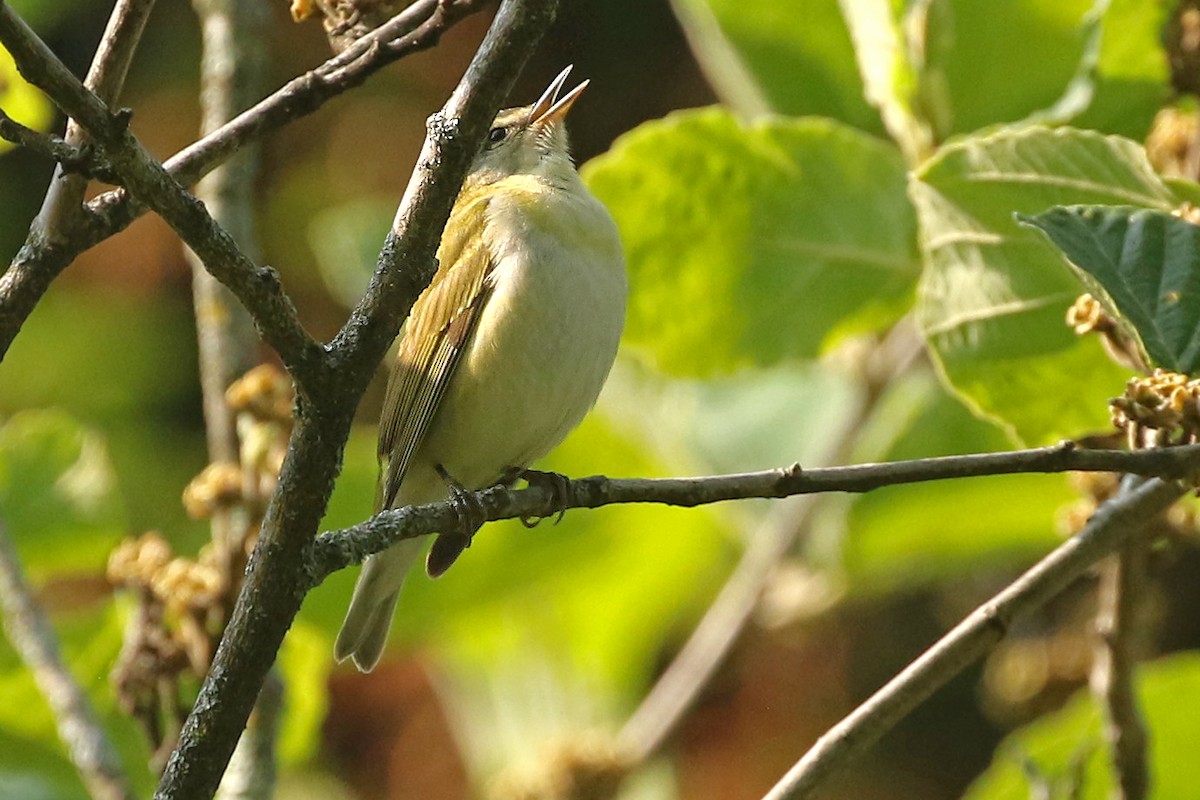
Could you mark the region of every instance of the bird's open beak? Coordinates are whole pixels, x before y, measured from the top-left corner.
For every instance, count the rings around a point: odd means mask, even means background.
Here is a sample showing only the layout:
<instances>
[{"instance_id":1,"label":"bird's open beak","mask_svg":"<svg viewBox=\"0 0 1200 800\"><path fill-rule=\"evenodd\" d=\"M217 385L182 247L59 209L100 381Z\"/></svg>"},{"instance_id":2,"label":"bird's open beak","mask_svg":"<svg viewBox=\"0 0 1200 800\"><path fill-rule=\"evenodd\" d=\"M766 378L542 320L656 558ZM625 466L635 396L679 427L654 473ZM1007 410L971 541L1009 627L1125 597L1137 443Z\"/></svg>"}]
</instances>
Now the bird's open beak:
<instances>
[{"instance_id":1,"label":"bird's open beak","mask_svg":"<svg viewBox=\"0 0 1200 800\"><path fill-rule=\"evenodd\" d=\"M568 65L551 83L532 107L527 124L539 126L562 120L589 83L587 79L560 98L558 96L573 66Z\"/></svg>"}]
</instances>

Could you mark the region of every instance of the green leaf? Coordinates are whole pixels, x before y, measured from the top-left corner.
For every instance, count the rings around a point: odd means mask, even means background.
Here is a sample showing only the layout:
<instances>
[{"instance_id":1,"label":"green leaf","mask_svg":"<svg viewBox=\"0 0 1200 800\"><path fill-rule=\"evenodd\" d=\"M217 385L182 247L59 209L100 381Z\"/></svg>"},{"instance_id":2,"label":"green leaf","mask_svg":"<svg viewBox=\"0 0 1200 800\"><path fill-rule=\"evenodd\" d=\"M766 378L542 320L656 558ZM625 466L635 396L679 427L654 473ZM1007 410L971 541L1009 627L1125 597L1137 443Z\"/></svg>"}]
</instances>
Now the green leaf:
<instances>
[{"instance_id":1,"label":"green leaf","mask_svg":"<svg viewBox=\"0 0 1200 800\"><path fill-rule=\"evenodd\" d=\"M883 132L878 113L865 102L854 51L837 0L806 0L801 14L791 4L770 0L678 0L672 4L687 35L694 54L724 104L744 114L754 115L767 111L796 116L808 115L827 116L871 132Z\"/></svg>"},{"instance_id":2,"label":"green leaf","mask_svg":"<svg viewBox=\"0 0 1200 800\"><path fill-rule=\"evenodd\" d=\"M63 413L30 411L17 414L0 427L0 515L13 538L26 569L35 581L53 572L86 571L101 575L110 550L126 531L112 467L103 440Z\"/></svg>"},{"instance_id":3,"label":"green leaf","mask_svg":"<svg viewBox=\"0 0 1200 800\"><path fill-rule=\"evenodd\" d=\"M1003 426L1013 439L1034 445L1109 427L1106 399L1121 388L1127 375L1105 355L1097 339L1076 337L1063 322L1066 310L1084 287L1039 233L1016 224L1012 213L1037 214L1052 206L1076 203L1126 204L1168 211L1177 200L1154 173L1139 144L1080 130L1029 127L963 139L944 147L914 173L908 189L917 209L926 266L918 292L918 317L931 352L945 379L976 412Z\"/></svg>"},{"instance_id":4,"label":"green leaf","mask_svg":"<svg viewBox=\"0 0 1200 800\"><path fill-rule=\"evenodd\" d=\"M1113 795L1114 783L1109 754L1101 730L1101 716L1092 697L1083 690L1066 707L1015 732L999 746L991 766L966 794L967 800L1028 800L1032 795L1025 762L1032 762L1036 772L1059 790L1055 797L1071 797L1080 800L1105 800ZM1194 711L1200 704L1200 656L1193 653L1160 659L1139 669L1137 679L1139 700L1151 737L1149 752L1153 798L1192 798L1200 781L1200 761L1196 760L1194 743L1200 740L1200 719ZM1083 787L1078 794L1067 794L1077 759L1082 759Z\"/></svg>"},{"instance_id":5,"label":"green leaf","mask_svg":"<svg viewBox=\"0 0 1200 800\"><path fill-rule=\"evenodd\" d=\"M610 152L584 166L584 179L615 216L624 241L632 290L624 342L667 373L701 376L815 356L843 334L883 327L907 308L917 274L912 209L903 195L904 162L893 147L828 120L773 118L745 127L720 108L676 113L641 127L619 140Z\"/></svg>"},{"instance_id":6,"label":"green leaf","mask_svg":"<svg viewBox=\"0 0 1200 800\"><path fill-rule=\"evenodd\" d=\"M1093 3L1089 0L1066 0L1048 3L1043 0L1012 0L1002 3L979 3L972 0L952 0L941 5L940 13L932 13L928 57L931 69L944 76L952 108L952 132L963 133L999 123L1013 122L1054 103L1074 74L1087 41L1078 25Z\"/></svg>"},{"instance_id":7,"label":"green leaf","mask_svg":"<svg viewBox=\"0 0 1200 800\"><path fill-rule=\"evenodd\" d=\"M888 133L911 162L925 155L932 146L933 134L931 126L920 111L921 77L913 58L905 25L905 9L890 0L841 0L840 4L853 41L868 102L878 109Z\"/></svg>"},{"instance_id":8,"label":"green leaf","mask_svg":"<svg viewBox=\"0 0 1200 800\"><path fill-rule=\"evenodd\" d=\"M1145 137L1157 112L1171 97L1167 56L1163 48L1162 32L1166 22L1169 4L1142 0L1110 0L1095 7L1104 9L1100 18L1098 50L1094 65L1085 64L1091 97L1087 107L1073 122L1077 127L1097 129L1141 139Z\"/></svg>"},{"instance_id":9,"label":"green leaf","mask_svg":"<svg viewBox=\"0 0 1200 800\"><path fill-rule=\"evenodd\" d=\"M1117 315L1127 321L1155 365L1184 373L1194 373L1200 366L1200 227L1164 212L1121 206L1073 206L1052 208L1034 217L1019 215L1020 221L1043 231L1063 253L1109 297Z\"/></svg>"}]
</instances>

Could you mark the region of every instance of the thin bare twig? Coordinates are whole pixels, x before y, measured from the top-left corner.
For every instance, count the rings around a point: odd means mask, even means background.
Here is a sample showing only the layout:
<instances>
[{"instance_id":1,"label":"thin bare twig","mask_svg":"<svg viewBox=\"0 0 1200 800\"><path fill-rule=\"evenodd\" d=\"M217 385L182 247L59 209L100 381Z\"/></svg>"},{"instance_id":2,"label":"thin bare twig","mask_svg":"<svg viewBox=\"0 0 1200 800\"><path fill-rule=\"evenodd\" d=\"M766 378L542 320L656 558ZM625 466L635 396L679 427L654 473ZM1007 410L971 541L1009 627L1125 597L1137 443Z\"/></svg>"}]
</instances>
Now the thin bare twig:
<instances>
[{"instance_id":1,"label":"thin bare twig","mask_svg":"<svg viewBox=\"0 0 1200 800\"><path fill-rule=\"evenodd\" d=\"M1097 624L1099 639L1091 675L1092 690L1105 710L1107 738L1118 786L1120 800L1143 800L1149 796L1150 775L1147 760L1148 733L1139 708L1135 686L1136 666L1143 654L1146 635L1143 625L1143 602L1146 591L1149 545L1144 536L1134 536L1129 538L1115 555L1111 556L1103 566L1098 594ZM1121 497L1129 492L1124 486Z\"/></svg>"},{"instance_id":2,"label":"thin bare twig","mask_svg":"<svg viewBox=\"0 0 1200 800\"><path fill-rule=\"evenodd\" d=\"M235 421L225 397L228 386L256 363L257 339L252 318L238 300L205 269L202 261L190 253L193 272L193 293L206 433L210 462L238 462L239 450ZM201 86L202 133L209 134L237 115L259 95L264 78L266 54L262 43L267 33L268 9L264 0L193 0L201 24L202 40ZM254 222L254 186L258 168L258 147L247 147L200 182L195 193L250 261L259 261Z\"/></svg>"},{"instance_id":3,"label":"thin bare twig","mask_svg":"<svg viewBox=\"0 0 1200 800\"><path fill-rule=\"evenodd\" d=\"M120 96L130 64L141 40L145 26L156 0L118 0L114 7L83 84L106 104L113 105ZM76 227L83 210L81 206L86 190L86 181L80 176L68 175L61 165L55 172L39 213L31 227L30 240L55 240L72 227ZM70 145L83 146L88 142L87 133L73 120L69 120L64 139Z\"/></svg>"},{"instance_id":4,"label":"thin bare twig","mask_svg":"<svg viewBox=\"0 0 1200 800\"><path fill-rule=\"evenodd\" d=\"M19 558L0 521L0 605L4 613L4 625L9 641L31 671L39 688L52 710L60 736L88 791L97 800L133 800L134 795L115 749L101 725L85 693L63 662L56 635L42 608L36 600L24 578Z\"/></svg>"},{"instance_id":5,"label":"thin bare twig","mask_svg":"<svg viewBox=\"0 0 1200 800\"><path fill-rule=\"evenodd\" d=\"M236 419L225 394L232 383L255 364L258 346L253 319L232 293L209 273L200 259L189 253L193 274L193 291L206 436L211 463L238 463L242 461ZM192 0L201 24L202 42L201 83L202 133L210 133L229 121L260 96L265 75L266 53L262 43L267 37L269 11L266 0ZM277 672L272 671L264 684L250 720L237 745L217 793L219 800L267 800L274 796L276 780L276 742L285 687ZM253 145L242 149L198 184L197 195L250 261L259 259L254 219L254 189L258 166L258 147ZM230 599L243 571L239 567L248 539L257 528L257 517L246 509L247 498L241 504L217 510L210 521L214 552L222 554L231 588Z\"/></svg>"},{"instance_id":6,"label":"thin bare twig","mask_svg":"<svg viewBox=\"0 0 1200 800\"><path fill-rule=\"evenodd\" d=\"M66 173L72 173L72 177L83 175L109 180L115 179L112 170L94 150L85 146L75 146L60 137L31 129L10 118L4 111L0 109L0 137L43 157L59 163L59 169Z\"/></svg>"},{"instance_id":7,"label":"thin bare twig","mask_svg":"<svg viewBox=\"0 0 1200 800\"><path fill-rule=\"evenodd\" d=\"M1153 478L1127 496L1116 498L1100 508L1080 533L1063 544L990 600L983 604L904 670L820 738L763 799L790 800L815 798L842 772L910 712L1005 637L1013 622L1046 602L1087 571L1098 560L1120 548L1151 518L1164 510L1187 492L1185 487Z\"/></svg>"},{"instance_id":8,"label":"thin bare twig","mask_svg":"<svg viewBox=\"0 0 1200 800\"><path fill-rule=\"evenodd\" d=\"M79 177L69 174L72 164L59 158L64 168L56 170L38 215L31 226L26 242L0 279L0 360L39 300L53 281L85 247L84 241L98 240L97 215L83 212L81 205L87 183ZM84 84L107 103L115 102L122 90L124 79L153 4L153 0L121 0L116 3ZM82 133L71 121L64 141L74 147L85 143ZM108 173L93 172L94 176L109 182L116 180Z\"/></svg>"},{"instance_id":9,"label":"thin bare twig","mask_svg":"<svg viewBox=\"0 0 1200 800\"><path fill-rule=\"evenodd\" d=\"M497 487L476 493L488 520L551 516L560 508L597 508L614 503L655 503L684 507L748 498L778 498L825 492L863 493L882 487L946 479L1022 473L1054 473L1072 471L1119 472L1172 479L1193 476L1200 462L1200 444L1140 451L1088 450L1067 442L1053 446L1008 452L927 458L895 462L802 470L799 465L757 472L690 478L642 479L615 479L599 476L567 481L562 496L541 485L519 490ZM385 511L355 526L321 534L313 544L312 569L316 582L402 540L446 529L457 521L455 509L448 501Z\"/></svg>"}]
</instances>

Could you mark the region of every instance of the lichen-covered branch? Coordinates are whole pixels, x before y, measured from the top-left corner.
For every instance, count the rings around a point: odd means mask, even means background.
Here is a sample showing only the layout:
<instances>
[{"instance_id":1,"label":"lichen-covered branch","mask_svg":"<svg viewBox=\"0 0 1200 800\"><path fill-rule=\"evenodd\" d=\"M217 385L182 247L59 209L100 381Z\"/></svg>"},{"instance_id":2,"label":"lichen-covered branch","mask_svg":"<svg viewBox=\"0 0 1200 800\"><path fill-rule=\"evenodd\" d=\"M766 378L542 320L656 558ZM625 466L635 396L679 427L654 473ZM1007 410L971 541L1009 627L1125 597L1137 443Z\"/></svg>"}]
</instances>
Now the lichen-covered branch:
<instances>
[{"instance_id":1,"label":"lichen-covered branch","mask_svg":"<svg viewBox=\"0 0 1200 800\"><path fill-rule=\"evenodd\" d=\"M204 262L207 269L234 293L251 312L261 335L275 348L303 391L324 364L322 348L308 336L298 322L294 306L281 288L278 274L272 269L255 265L238 247L230 235L209 216L202 203L180 185L128 130L129 111L114 111L79 82L36 34L5 4L0 4L0 40L9 50L23 78L42 90L91 136L127 189L159 214Z\"/></svg>"}]
</instances>

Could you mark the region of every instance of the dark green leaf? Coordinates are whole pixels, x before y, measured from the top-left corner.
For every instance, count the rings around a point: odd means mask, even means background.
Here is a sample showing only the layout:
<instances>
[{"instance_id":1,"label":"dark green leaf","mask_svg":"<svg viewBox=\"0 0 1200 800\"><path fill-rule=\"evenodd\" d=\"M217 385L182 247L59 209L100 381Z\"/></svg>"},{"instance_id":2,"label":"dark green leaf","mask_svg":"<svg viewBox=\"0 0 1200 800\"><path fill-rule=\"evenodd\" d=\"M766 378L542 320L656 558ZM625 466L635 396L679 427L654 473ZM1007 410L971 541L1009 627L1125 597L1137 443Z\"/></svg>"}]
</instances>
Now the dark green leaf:
<instances>
[{"instance_id":1,"label":"dark green leaf","mask_svg":"<svg viewBox=\"0 0 1200 800\"><path fill-rule=\"evenodd\" d=\"M1020 221L1043 231L1072 262L1104 290L1119 316L1128 321L1155 365L1188 374L1200 370L1200 227L1165 212L1122 206L1070 206L1053 208L1034 216L1019 215Z\"/></svg>"}]
</instances>

